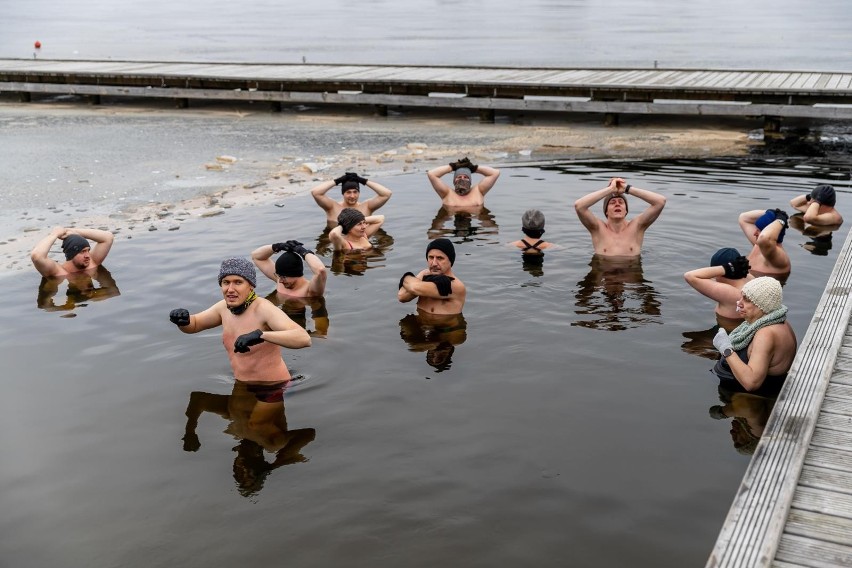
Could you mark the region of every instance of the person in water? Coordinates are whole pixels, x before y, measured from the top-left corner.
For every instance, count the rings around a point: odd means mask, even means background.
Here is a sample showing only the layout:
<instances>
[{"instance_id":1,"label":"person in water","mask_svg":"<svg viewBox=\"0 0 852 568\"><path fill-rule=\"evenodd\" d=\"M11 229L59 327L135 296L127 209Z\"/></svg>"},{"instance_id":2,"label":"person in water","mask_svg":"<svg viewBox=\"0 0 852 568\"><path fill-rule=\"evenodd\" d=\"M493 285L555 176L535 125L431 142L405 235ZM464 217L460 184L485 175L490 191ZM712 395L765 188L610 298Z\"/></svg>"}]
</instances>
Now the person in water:
<instances>
[{"instance_id":1,"label":"person in water","mask_svg":"<svg viewBox=\"0 0 852 568\"><path fill-rule=\"evenodd\" d=\"M804 222L812 225L827 226L840 225L843 221L841 214L835 209L836 201L836 193L833 186L825 184L820 184L809 193L795 197L790 201L790 205L797 210L803 213L803 218Z\"/></svg>"},{"instance_id":2,"label":"person in water","mask_svg":"<svg viewBox=\"0 0 852 568\"><path fill-rule=\"evenodd\" d=\"M720 249L711 257L710 266L689 271L684 274L684 278L689 285L700 293L716 302L715 312L720 325L730 331L744 319L737 308L742 288L752 277L749 273L749 264L747 259L739 253L737 249L728 247Z\"/></svg>"},{"instance_id":3,"label":"person in water","mask_svg":"<svg viewBox=\"0 0 852 568\"><path fill-rule=\"evenodd\" d=\"M48 236L38 242L31 252L31 259L38 272L45 277L58 277L80 272L93 270L102 264L109 252L114 240L113 234L108 231L96 229L83 229L58 227L53 228ZM49 258L48 254L56 239L62 240L62 248L65 258L65 262L61 263ZM96 243L93 249L87 239L90 239Z\"/></svg>"},{"instance_id":4,"label":"person in water","mask_svg":"<svg viewBox=\"0 0 852 568\"><path fill-rule=\"evenodd\" d=\"M792 328L786 319L788 308L782 304L782 286L774 277L762 276L747 282L742 289L738 309L745 321L729 334L721 327L712 341L722 355L713 370L723 380L733 379L745 390L751 392L777 392L785 379L796 354L797 340Z\"/></svg>"},{"instance_id":5,"label":"person in water","mask_svg":"<svg viewBox=\"0 0 852 568\"><path fill-rule=\"evenodd\" d=\"M327 220L329 224L335 223L341 211L346 208L352 208L361 212L365 217L370 216L390 199L393 191L374 181L366 179L356 173L346 172L343 176L322 183L311 189L311 194L316 202L327 214ZM338 202L325 195L336 185L341 185L342 200ZM362 184L374 191L376 195L365 201L360 201L361 189Z\"/></svg>"},{"instance_id":6,"label":"person in water","mask_svg":"<svg viewBox=\"0 0 852 568\"><path fill-rule=\"evenodd\" d=\"M788 214L780 209L768 210L752 210L744 212L739 216L739 224L743 232L753 246L747 257L751 267L751 271L756 275L788 276L791 270L790 259L782 244L788 224Z\"/></svg>"},{"instance_id":7,"label":"person in water","mask_svg":"<svg viewBox=\"0 0 852 568\"><path fill-rule=\"evenodd\" d=\"M456 255L452 242L444 238L434 240L427 245L426 255L427 267L417 275L407 271L399 281L398 301L405 303L417 298L417 308L419 313L438 315L460 314L464 305L466 296L466 289L462 281L455 276L452 269Z\"/></svg>"},{"instance_id":8,"label":"person in water","mask_svg":"<svg viewBox=\"0 0 852 568\"><path fill-rule=\"evenodd\" d=\"M640 256L645 232L660 215L666 203L666 197L651 191L634 187L621 178L612 178L608 186L588 194L576 200L574 206L579 219L591 236L595 254L605 256ZM626 197L629 194L646 202L650 205L632 220L627 220L628 204ZM603 199L604 220L599 218L591 212L591 206Z\"/></svg>"},{"instance_id":9,"label":"person in water","mask_svg":"<svg viewBox=\"0 0 852 568\"><path fill-rule=\"evenodd\" d=\"M521 219L522 225L522 231L525 237L517 241L512 242L511 245L521 250L522 254L526 256L542 256L544 250L554 246L553 244L545 241L541 238L545 231L545 218L542 212L536 209L529 209L523 214Z\"/></svg>"},{"instance_id":10,"label":"person in water","mask_svg":"<svg viewBox=\"0 0 852 568\"><path fill-rule=\"evenodd\" d=\"M290 298L310 298L323 296L327 279L327 270L323 263L314 252L305 248L302 242L293 240L289 241L263 245L252 252L251 256L254 263L269 279L276 282L276 291L279 296ZM310 281L304 277L304 262L308 265L313 275ZM274 263L271 261L272 254L281 253Z\"/></svg>"},{"instance_id":11,"label":"person in water","mask_svg":"<svg viewBox=\"0 0 852 568\"><path fill-rule=\"evenodd\" d=\"M369 239L378 231L386 218L382 215L373 215L366 217L361 211L351 208L344 208L337 217L338 226L329 231L329 239L335 251L363 251L372 249L373 245Z\"/></svg>"},{"instance_id":12,"label":"person in water","mask_svg":"<svg viewBox=\"0 0 852 568\"><path fill-rule=\"evenodd\" d=\"M427 176L433 188L441 199L444 206L451 207L480 207L484 205L485 195L492 189L500 174L498 169L487 166L474 164L466 157L455 162L429 170ZM453 174L453 187L448 185L440 178L452 172ZM472 178L474 173L484 176L477 184L473 185Z\"/></svg>"},{"instance_id":13,"label":"person in water","mask_svg":"<svg viewBox=\"0 0 852 568\"><path fill-rule=\"evenodd\" d=\"M290 380L291 375L281 356L280 347L298 349L311 346L311 339L307 331L294 322L270 301L255 294L256 274L254 265L244 258L229 258L221 263L218 279L224 299L204 311L191 315L187 309L180 308L170 311L169 318L183 333L192 334L219 326L223 328L222 341L229 358L236 380L252 382L281 382Z\"/></svg>"}]
</instances>

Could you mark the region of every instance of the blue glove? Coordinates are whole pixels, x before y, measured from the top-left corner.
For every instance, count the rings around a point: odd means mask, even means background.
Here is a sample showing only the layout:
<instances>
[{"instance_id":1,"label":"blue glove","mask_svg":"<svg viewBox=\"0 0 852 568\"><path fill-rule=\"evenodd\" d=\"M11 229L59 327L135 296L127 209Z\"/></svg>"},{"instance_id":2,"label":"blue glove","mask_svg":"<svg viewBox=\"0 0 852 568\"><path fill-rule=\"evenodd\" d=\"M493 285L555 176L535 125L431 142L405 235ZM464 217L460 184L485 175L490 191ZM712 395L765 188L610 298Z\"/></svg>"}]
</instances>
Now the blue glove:
<instances>
[{"instance_id":1,"label":"blue glove","mask_svg":"<svg viewBox=\"0 0 852 568\"><path fill-rule=\"evenodd\" d=\"M714 347L721 353L724 354L725 350L729 349L733 350L733 347L728 335L724 328L719 328L719 329L713 340Z\"/></svg>"}]
</instances>

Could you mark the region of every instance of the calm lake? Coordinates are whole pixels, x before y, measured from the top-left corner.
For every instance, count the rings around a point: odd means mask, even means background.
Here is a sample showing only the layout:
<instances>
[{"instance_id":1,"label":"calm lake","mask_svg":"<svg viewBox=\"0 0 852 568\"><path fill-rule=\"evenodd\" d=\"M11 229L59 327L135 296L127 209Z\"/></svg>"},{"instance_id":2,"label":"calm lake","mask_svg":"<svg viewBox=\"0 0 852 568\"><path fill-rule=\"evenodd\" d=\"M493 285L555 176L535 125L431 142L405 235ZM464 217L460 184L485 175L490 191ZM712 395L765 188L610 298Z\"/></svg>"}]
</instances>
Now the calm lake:
<instances>
[{"instance_id":1,"label":"calm lake","mask_svg":"<svg viewBox=\"0 0 852 568\"><path fill-rule=\"evenodd\" d=\"M750 458L734 448L731 419L714 420L709 409L721 402L712 367L713 304L685 285L683 272L704 265L720 246L749 249L735 219L742 210L783 207L821 181L836 185L840 213L852 220L849 165L802 159L579 163L506 169L487 199L487 211L473 218L445 217L424 173L376 179L395 191L386 207L381 255L348 261L322 256L331 271L324 306L307 306L302 321L314 335L313 347L283 354L297 380L283 395L234 385L218 330L184 336L167 320L175 306L199 312L221 298L216 281L220 261L229 256L246 256L260 244L296 238L313 248L322 243L325 218L308 194L239 210L128 239L119 236L106 263L113 291L95 302L61 284L50 300L39 296L40 278L34 269L3 276L5 321L14 322L0 348L4 369L0 537L3 565L19 567L164 566L200 567L272 562L298 566L696 566L705 563ZM593 263L590 239L573 212L573 201L617 175L668 197L667 208L646 235L641 264L627 269ZM411 321L415 305L396 302L398 278L425 267L425 244L442 233L456 243L455 272L469 288L463 319L453 330L423 329ZM784 243L794 266L783 292L791 321L801 341L848 231L845 225L830 237L814 239L791 227ZM520 215L533 206L546 213L546 237L563 248L547 252L542 266L528 266L505 244L520 237ZM244 415L256 404L271 412L277 441L260 443ZM258 293L266 296L275 286L260 276ZM631 197L632 214L644 204Z\"/></svg>"}]
</instances>

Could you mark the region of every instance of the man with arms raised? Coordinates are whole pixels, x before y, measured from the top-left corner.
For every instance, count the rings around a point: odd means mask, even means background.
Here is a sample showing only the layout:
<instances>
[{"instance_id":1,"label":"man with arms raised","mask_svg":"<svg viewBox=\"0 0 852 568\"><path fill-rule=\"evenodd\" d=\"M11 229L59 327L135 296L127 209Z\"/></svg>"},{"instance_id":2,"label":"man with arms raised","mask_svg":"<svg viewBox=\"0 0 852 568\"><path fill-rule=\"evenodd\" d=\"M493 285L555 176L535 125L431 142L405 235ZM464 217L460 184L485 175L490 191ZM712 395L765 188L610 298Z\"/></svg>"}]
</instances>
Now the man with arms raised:
<instances>
[{"instance_id":1,"label":"man with arms raised","mask_svg":"<svg viewBox=\"0 0 852 568\"><path fill-rule=\"evenodd\" d=\"M307 298L323 296L327 279L327 271L322 261L311 251L305 248L300 241L290 240L283 243L275 243L259 247L251 254L253 262L261 271L266 276L277 283L276 290L280 296L292 298ZM314 274L310 280L304 278L304 271L303 260ZM272 255L279 252L283 253L273 263L271 259Z\"/></svg>"},{"instance_id":2,"label":"man with arms raised","mask_svg":"<svg viewBox=\"0 0 852 568\"><path fill-rule=\"evenodd\" d=\"M464 207L482 207L484 203L484 198L494 185L500 174L499 170L491 167L472 164L469 159L466 157L460 160L428 171L427 176L435 192L441 197L443 205L451 208ZM449 186L441 180L443 176L453 171L453 187ZM484 177L476 185L472 185L472 176L476 172Z\"/></svg>"},{"instance_id":3,"label":"man with arms raised","mask_svg":"<svg viewBox=\"0 0 852 568\"><path fill-rule=\"evenodd\" d=\"M60 227L55 227L48 236L38 242L31 252L31 260L39 273L46 277L52 277L63 276L96 268L103 263L113 243L114 235L108 231L93 229L80 229ZM66 259L64 263L60 263L47 257L50 249L57 239L63 240L62 249ZM91 248L88 238L96 242L95 247Z\"/></svg>"},{"instance_id":4,"label":"man with arms raised","mask_svg":"<svg viewBox=\"0 0 852 568\"><path fill-rule=\"evenodd\" d=\"M793 198L790 202L791 206L804 214L803 217L804 222L812 225L829 226L838 225L842 224L843 219L839 212L835 209L836 199L836 193L833 186L825 184L820 184L810 194L806 194Z\"/></svg>"},{"instance_id":5,"label":"man with arms raised","mask_svg":"<svg viewBox=\"0 0 852 568\"><path fill-rule=\"evenodd\" d=\"M219 326L223 327L222 341L229 358L236 379L248 382L281 382L290 380L290 373L281 356L280 347L296 349L311 346L311 340L308 332L294 322L271 302L255 295L256 272L253 264L244 258L231 258L222 262L218 278L224 299L204 311L190 315L187 309L179 308L171 311L169 318L183 333L195 333Z\"/></svg>"},{"instance_id":6,"label":"man with arms raised","mask_svg":"<svg viewBox=\"0 0 852 568\"><path fill-rule=\"evenodd\" d=\"M373 212L383 206L391 197L392 193L390 189L372 180L368 180L354 172L346 172L344 175L332 180L321 183L311 190L311 194L318 205L326 211L328 224L332 226L336 223L340 212L346 208L358 209L365 217L371 216ZM359 201L361 184L377 193L373 198L363 202ZM327 196L328 191L337 185L341 185L342 200L337 202Z\"/></svg>"},{"instance_id":7,"label":"man with arms raised","mask_svg":"<svg viewBox=\"0 0 852 568\"><path fill-rule=\"evenodd\" d=\"M438 238L428 244L426 252L427 267L416 276L410 272L405 273L399 282L398 301L405 303L417 298L417 308L419 313L434 315L447 315L460 314L464 305L466 294L465 286L455 275L452 270L455 258L455 251L452 242L444 238Z\"/></svg>"},{"instance_id":8,"label":"man with arms raised","mask_svg":"<svg viewBox=\"0 0 852 568\"><path fill-rule=\"evenodd\" d=\"M765 276L753 279L743 286L738 308L745 321L729 334L721 327L712 342L722 355L713 370L723 380L734 380L749 393L757 391L777 394L793 362L797 347L797 340L792 328L786 320L788 308L782 304L782 287L774 277Z\"/></svg>"},{"instance_id":9,"label":"man with arms raised","mask_svg":"<svg viewBox=\"0 0 852 568\"><path fill-rule=\"evenodd\" d=\"M739 215L739 225L753 247L747 257L752 271L756 275L787 276L791 270L791 265L789 257L782 244L786 231L789 216L779 208L774 210L754 210L745 212Z\"/></svg>"},{"instance_id":10,"label":"man with arms raised","mask_svg":"<svg viewBox=\"0 0 852 568\"><path fill-rule=\"evenodd\" d=\"M666 203L666 197L650 191L634 187L621 178L612 178L608 186L587 195L575 201L575 210L581 222L591 235L595 253L604 256L636 256L640 255L645 232L661 213ZM646 202L650 205L634 219L627 221L628 207L626 198L628 194ZM602 199L605 219L600 219L591 212L590 207Z\"/></svg>"}]
</instances>

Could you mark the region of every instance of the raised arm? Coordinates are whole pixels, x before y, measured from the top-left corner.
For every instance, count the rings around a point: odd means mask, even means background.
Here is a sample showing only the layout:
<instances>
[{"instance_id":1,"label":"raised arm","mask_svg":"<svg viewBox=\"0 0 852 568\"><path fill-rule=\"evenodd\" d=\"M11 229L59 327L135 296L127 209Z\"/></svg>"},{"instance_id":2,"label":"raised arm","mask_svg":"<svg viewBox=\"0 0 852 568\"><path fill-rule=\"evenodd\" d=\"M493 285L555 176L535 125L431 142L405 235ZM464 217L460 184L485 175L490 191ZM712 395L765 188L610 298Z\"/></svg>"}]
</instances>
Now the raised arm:
<instances>
[{"instance_id":1,"label":"raised arm","mask_svg":"<svg viewBox=\"0 0 852 568\"><path fill-rule=\"evenodd\" d=\"M790 206L797 210L801 212L806 212L809 206L813 202L809 199L811 194L804 194L799 196L794 197L790 202Z\"/></svg>"},{"instance_id":2,"label":"raised arm","mask_svg":"<svg viewBox=\"0 0 852 568\"><path fill-rule=\"evenodd\" d=\"M820 213L820 203L815 200L811 200L804 212L803 219L806 223L821 225L833 225L837 223L837 216L836 212L832 211L824 213Z\"/></svg>"},{"instance_id":3,"label":"raised arm","mask_svg":"<svg viewBox=\"0 0 852 568\"><path fill-rule=\"evenodd\" d=\"M392 191L383 185L371 180L367 180L365 185L376 193L376 195L365 202L365 204L371 213L384 205L392 196Z\"/></svg>"},{"instance_id":4,"label":"raised arm","mask_svg":"<svg viewBox=\"0 0 852 568\"><path fill-rule=\"evenodd\" d=\"M223 309L227 309L225 301L221 300L209 308L199 313L190 315L186 309L180 308L171 311L169 317L170 321L176 325L181 332L188 334L192 334L221 325L222 321L221 314Z\"/></svg>"},{"instance_id":5,"label":"raised arm","mask_svg":"<svg viewBox=\"0 0 852 568\"><path fill-rule=\"evenodd\" d=\"M765 259L774 266L781 266L785 261L785 253L778 246L778 237L786 225L781 220L776 219L761 231L757 239L756 243Z\"/></svg>"},{"instance_id":6,"label":"raised arm","mask_svg":"<svg viewBox=\"0 0 852 568\"><path fill-rule=\"evenodd\" d=\"M481 165L476 167L475 172L484 176L484 178L477 184L482 195L485 195L495 184L500 174L500 170L487 166Z\"/></svg>"},{"instance_id":7,"label":"raised arm","mask_svg":"<svg viewBox=\"0 0 852 568\"><path fill-rule=\"evenodd\" d=\"M582 224L591 232L596 232L599 228L600 220L590 211L590 207L603 199L610 194L617 193L616 184L616 178L611 178L609 186L590 193L576 200L574 204L575 210Z\"/></svg>"},{"instance_id":8,"label":"raised arm","mask_svg":"<svg viewBox=\"0 0 852 568\"><path fill-rule=\"evenodd\" d=\"M618 180L619 189L623 192L636 197L648 203L650 206L640 213L634 220L643 228L647 228L661 215L666 203L666 198L660 194L647 190L638 188L631 185L629 191L626 191L627 185L623 180Z\"/></svg>"},{"instance_id":9,"label":"raised arm","mask_svg":"<svg viewBox=\"0 0 852 568\"><path fill-rule=\"evenodd\" d=\"M725 276L725 270L723 266L711 266L689 271L684 274L684 278L690 286L703 295L719 303L734 303L739 299L741 292L733 286L725 283L716 282L715 278Z\"/></svg>"},{"instance_id":10,"label":"raised arm","mask_svg":"<svg viewBox=\"0 0 852 568\"><path fill-rule=\"evenodd\" d=\"M37 243L31 252L31 260L38 271L42 276L49 277L57 275L61 270L60 264L48 257L48 253L56 240L65 234L66 228L57 226L53 228L49 234Z\"/></svg>"},{"instance_id":11,"label":"raised arm","mask_svg":"<svg viewBox=\"0 0 852 568\"><path fill-rule=\"evenodd\" d=\"M342 232L342 227L338 225L329 231L328 237L335 251L336 250L341 250L347 248L345 239Z\"/></svg>"},{"instance_id":12,"label":"raised arm","mask_svg":"<svg viewBox=\"0 0 852 568\"><path fill-rule=\"evenodd\" d=\"M427 176L434 190L442 199L452 191L452 188L442 181L441 178L445 175L453 171L451 165L443 165L427 171Z\"/></svg>"},{"instance_id":13,"label":"raised arm","mask_svg":"<svg viewBox=\"0 0 852 568\"><path fill-rule=\"evenodd\" d=\"M277 278L275 274L275 266L271 258L274 253L273 244L260 246L251 253L252 260L259 270L271 280L277 282Z\"/></svg>"},{"instance_id":14,"label":"raised arm","mask_svg":"<svg viewBox=\"0 0 852 568\"><path fill-rule=\"evenodd\" d=\"M311 296L324 296L327 279L327 270L321 259L314 253L309 251L304 257L305 262L311 270L313 275L308 288Z\"/></svg>"},{"instance_id":15,"label":"raised arm","mask_svg":"<svg viewBox=\"0 0 852 568\"><path fill-rule=\"evenodd\" d=\"M749 241L752 245L757 244L757 238L756 234L758 231L755 222L764 214L765 210L752 210L744 212L739 215L738 222L741 229Z\"/></svg>"},{"instance_id":16,"label":"raised arm","mask_svg":"<svg viewBox=\"0 0 852 568\"><path fill-rule=\"evenodd\" d=\"M330 180L323 182L316 186L311 190L311 194L318 205L327 212L332 211L336 203L336 202L327 196L328 191L337 185L336 180Z\"/></svg>"},{"instance_id":17,"label":"raised arm","mask_svg":"<svg viewBox=\"0 0 852 568\"><path fill-rule=\"evenodd\" d=\"M71 234L77 234L96 243L89 253L93 264L98 265L102 264L109 252L114 241L114 235L108 231L96 229L80 229L72 228L67 230L63 238Z\"/></svg>"},{"instance_id":18,"label":"raised arm","mask_svg":"<svg viewBox=\"0 0 852 568\"><path fill-rule=\"evenodd\" d=\"M382 225L385 219L385 215L371 215L365 218L365 222L367 223L366 235L371 236L375 234L379 229Z\"/></svg>"}]
</instances>

